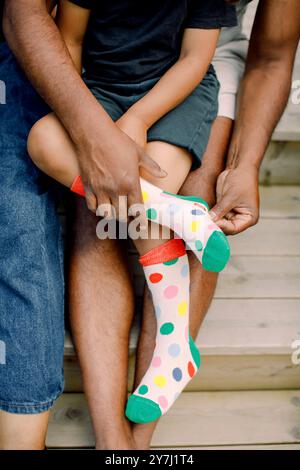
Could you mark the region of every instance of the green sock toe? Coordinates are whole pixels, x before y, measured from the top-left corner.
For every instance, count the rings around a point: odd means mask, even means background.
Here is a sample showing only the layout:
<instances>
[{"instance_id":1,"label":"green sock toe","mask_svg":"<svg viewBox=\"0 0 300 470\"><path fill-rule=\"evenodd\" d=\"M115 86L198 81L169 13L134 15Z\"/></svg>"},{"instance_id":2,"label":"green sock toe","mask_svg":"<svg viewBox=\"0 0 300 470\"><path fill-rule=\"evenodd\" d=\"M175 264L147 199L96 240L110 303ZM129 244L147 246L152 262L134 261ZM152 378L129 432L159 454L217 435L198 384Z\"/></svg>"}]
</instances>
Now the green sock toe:
<instances>
[{"instance_id":1,"label":"green sock toe","mask_svg":"<svg viewBox=\"0 0 300 470\"><path fill-rule=\"evenodd\" d=\"M219 231L215 231L210 237L204 250L202 260L202 265L204 269L209 271L218 272L222 271L225 267L230 257L230 249L229 244L227 238L223 233Z\"/></svg>"},{"instance_id":2,"label":"green sock toe","mask_svg":"<svg viewBox=\"0 0 300 470\"><path fill-rule=\"evenodd\" d=\"M125 413L126 417L131 421L136 423L143 424L151 422L157 420L162 414L161 410L158 404L151 400L137 395L131 395L128 400Z\"/></svg>"},{"instance_id":3,"label":"green sock toe","mask_svg":"<svg viewBox=\"0 0 300 470\"><path fill-rule=\"evenodd\" d=\"M198 369L200 369L199 368L201 364L201 359L199 351L194 341L191 336L190 334L189 336L189 340L190 350L194 361Z\"/></svg>"}]
</instances>

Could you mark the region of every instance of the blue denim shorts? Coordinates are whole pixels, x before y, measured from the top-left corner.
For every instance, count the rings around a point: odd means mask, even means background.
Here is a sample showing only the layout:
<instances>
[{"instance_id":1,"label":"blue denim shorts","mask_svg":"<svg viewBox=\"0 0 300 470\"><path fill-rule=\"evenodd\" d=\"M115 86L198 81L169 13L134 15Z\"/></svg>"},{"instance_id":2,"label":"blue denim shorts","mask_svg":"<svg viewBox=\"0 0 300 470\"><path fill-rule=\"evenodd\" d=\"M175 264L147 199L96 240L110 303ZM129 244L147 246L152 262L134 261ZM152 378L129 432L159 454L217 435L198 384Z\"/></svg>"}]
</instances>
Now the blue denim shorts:
<instances>
[{"instance_id":1,"label":"blue denim shorts","mask_svg":"<svg viewBox=\"0 0 300 470\"><path fill-rule=\"evenodd\" d=\"M2 43L0 47L0 77L1 93L0 116L0 227L0 409L12 413L38 413L48 410L63 389L64 313L63 249L60 225L56 210L55 194L50 182L32 163L26 151L26 142L29 131L34 122L50 111L33 89L16 63L6 44Z\"/></svg>"},{"instance_id":2,"label":"blue denim shorts","mask_svg":"<svg viewBox=\"0 0 300 470\"><path fill-rule=\"evenodd\" d=\"M202 81L190 95L179 105L164 116L151 127L148 132L148 141L163 141L184 148L190 152L193 158L192 170L197 169L201 164L201 160L207 145L209 139L211 127L217 115L218 109L218 101L219 83L212 65ZM114 121L118 119L135 103L151 90L158 81L158 78L148 80L138 83L124 83L120 84L110 83L104 83L98 80L88 78L84 76L85 83L94 95Z\"/></svg>"}]
</instances>

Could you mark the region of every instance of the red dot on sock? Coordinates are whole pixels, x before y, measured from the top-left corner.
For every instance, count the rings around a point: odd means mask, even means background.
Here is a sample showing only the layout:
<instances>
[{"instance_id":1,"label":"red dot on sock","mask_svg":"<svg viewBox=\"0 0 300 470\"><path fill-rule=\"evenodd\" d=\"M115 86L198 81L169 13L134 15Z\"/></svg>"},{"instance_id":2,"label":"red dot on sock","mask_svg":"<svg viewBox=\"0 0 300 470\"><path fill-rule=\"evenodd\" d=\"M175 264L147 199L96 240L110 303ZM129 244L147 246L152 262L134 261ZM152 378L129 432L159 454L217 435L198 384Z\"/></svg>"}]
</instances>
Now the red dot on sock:
<instances>
[{"instance_id":1,"label":"red dot on sock","mask_svg":"<svg viewBox=\"0 0 300 470\"><path fill-rule=\"evenodd\" d=\"M192 378L193 377L195 373L195 369L192 363L190 361L188 364L188 370L189 376Z\"/></svg>"},{"instance_id":2,"label":"red dot on sock","mask_svg":"<svg viewBox=\"0 0 300 470\"><path fill-rule=\"evenodd\" d=\"M161 281L163 277L163 275L159 273L154 273L149 276L149 278L151 283L157 283Z\"/></svg>"}]
</instances>

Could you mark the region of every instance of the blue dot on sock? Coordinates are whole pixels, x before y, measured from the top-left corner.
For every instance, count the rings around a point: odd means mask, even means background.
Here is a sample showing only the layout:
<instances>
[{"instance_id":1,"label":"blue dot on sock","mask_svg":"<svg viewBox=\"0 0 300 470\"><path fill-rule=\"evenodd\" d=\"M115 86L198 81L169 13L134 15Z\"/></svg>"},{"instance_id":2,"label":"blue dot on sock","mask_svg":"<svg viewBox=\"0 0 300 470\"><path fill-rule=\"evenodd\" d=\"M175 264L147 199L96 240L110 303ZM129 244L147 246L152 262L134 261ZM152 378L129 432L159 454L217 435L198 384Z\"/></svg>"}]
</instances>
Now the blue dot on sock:
<instances>
[{"instance_id":1,"label":"blue dot on sock","mask_svg":"<svg viewBox=\"0 0 300 470\"><path fill-rule=\"evenodd\" d=\"M187 277L189 272L189 267L186 263L181 269L181 276L183 277Z\"/></svg>"},{"instance_id":2,"label":"blue dot on sock","mask_svg":"<svg viewBox=\"0 0 300 470\"><path fill-rule=\"evenodd\" d=\"M182 377L182 372L180 368L174 368L172 373L173 377L177 382L181 381Z\"/></svg>"},{"instance_id":3,"label":"blue dot on sock","mask_svg":"<svg viewBox=\"0 0 300 470\"><path fill-rule=\"evenodd\" d=\"M205 213L199 209L193 209L191 212L192 215L202 215Z\"/></svg>"},{"instance_id":4,"label":"blue dot on sock","mask_svg":"<svg viewBox=\"0 0 300 470\"><path fill-rule=\"evenodd\" d=\"M175 358L176 356L177 358L180 353L181 349L179 344L175 343L174 343L170 345L168 349L168 352L170 356Z\"/></svg>"}]
</instances>

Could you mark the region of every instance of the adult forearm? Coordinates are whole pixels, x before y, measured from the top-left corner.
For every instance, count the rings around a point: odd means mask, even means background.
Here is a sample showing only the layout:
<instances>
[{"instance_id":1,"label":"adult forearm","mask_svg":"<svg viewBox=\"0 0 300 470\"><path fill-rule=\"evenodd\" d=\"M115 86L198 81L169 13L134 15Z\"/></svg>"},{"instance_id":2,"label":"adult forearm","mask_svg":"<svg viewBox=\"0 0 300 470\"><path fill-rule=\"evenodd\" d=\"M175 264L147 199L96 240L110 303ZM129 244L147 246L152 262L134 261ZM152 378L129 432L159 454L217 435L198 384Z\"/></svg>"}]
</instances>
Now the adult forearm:
<instances>
[{"instance_id":1,"label":"adult forearm","mask_svg":"<svg viewBox=\"0 0 300 470\"><path fill-rule=\"evenodd\" d=\"M276 63L265 63L248 69L243 80L239 94L237 118L229 150L227 165L229 168L233 168L244 165L251 165L259 168L273 132L287 104L291 86L292 66L288 64L277 61Z\"/></svg>"},{"instance_id":2,"label":"adult forearm","mask_svg":"<svg viewBox=\"0 0 300 470\"><path fill-rule=\"evenodd\" d=\"M107 125L113 125L112 121L87 88L76 70L69 53L52 18L47 11L45 0L30 2L26 0L7 0L5 5L4 20L4 32L8 43L25 72L36 89L54 111L70 134L74 142L84 138L86 131L90 130L92 123L96 120L98 133L107 129ZM84 119L81 117L84 111Z\"/></svg>"}]
</instances>

